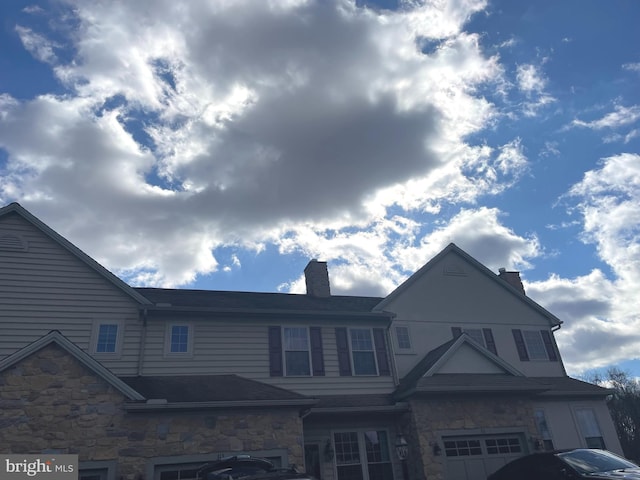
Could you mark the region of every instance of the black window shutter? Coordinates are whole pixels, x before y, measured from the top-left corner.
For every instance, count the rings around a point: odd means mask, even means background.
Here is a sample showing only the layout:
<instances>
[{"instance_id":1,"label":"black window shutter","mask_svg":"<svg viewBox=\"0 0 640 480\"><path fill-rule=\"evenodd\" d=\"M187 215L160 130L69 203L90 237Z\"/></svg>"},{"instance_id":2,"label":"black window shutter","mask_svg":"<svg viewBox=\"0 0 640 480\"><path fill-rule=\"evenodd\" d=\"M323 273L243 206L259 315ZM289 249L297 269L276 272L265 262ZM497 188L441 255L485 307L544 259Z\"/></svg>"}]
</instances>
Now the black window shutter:
<instances>
[{"instance_id":1,"label":"black window shutter","mask_svg":"<svg viewBox=\"0 0 640 480\"><path fill-rule=\"evenodd\" d=\"M325 376L323 348L321 332L321 327L310 327L309 331L310 333L312 368L313 376Z\"/></svg>"},{"instance_id":2,"label":"black window shutter","mask_svg":"<svg viewBox=\"0 0 640 480\"><path fill-rule=\"evenodd\" d=\"M495 341L493 336L492 331L490 328L484 328L482 329L485 342L487 349L495 355L497 355L497 351Z\"/></svg>"},{"instance_id":3,"label":"black window shutter","mask_svg":"<svg viewBox=\"0 0 640 480\"><path fill-rule=\"evenodd\" d=\"M540 331L543 341L544 345L548 355L549 361L558 361L558 357L554 348L550 332L546 330L542 330Z\"/></svg>"},{"instance_id":4,"label":"black window shutter","mask_svg":"<svg viewBox=\"0 0 640 480\"><path fill-rule=\"evenodd\" d=\"M343 327L337 327L335 330L339 367L339 372L340 376L352 376L351 368L349 347L348 342L347 329Z\"/></svg>"},{"instance_id":5,"label":"black window shutter","mask_svg":"<svg viewBox=\"0 0 640 480\"><path fill-rule=\"evenodd\" d=\"M283 376L282 340L281 334L281 330L279 326L270 326L268 334L269 340L269 354L270 376L275 377Z\"/></svg>"},{"instance_id":6,"label":"black window shutter","mask_svg":"<svg viewBox=\"0 0 640 480\"><path fill-rule=\"evenodd\" d=\"M451 327L452 334L454 339L460 337L462 334L462 328L458 327Z\"/></svg>"},{"instance_id":7,"label":"black window shutter","mask_svg":"<svg viewBox=\"0 0 640 480\"><path fill-rule=\"evenodd\" d=\"M390 368L387 355L387 351L384 330L380 328L373 328L373 335L379 374L381 376L390 376L391 374Z\"/></svg>"},{"instance_id":8,"label":"black window shutter","mask_svg":"<svg viewBox=\"0 0 640 480\"><path fill-rule=\"evenodd\" d=\"M512 331L516 346L519 356L521 361L529 361L528 355L522 334L521 330L517 329L513 329Z\"/></svg>"}]
</instances>

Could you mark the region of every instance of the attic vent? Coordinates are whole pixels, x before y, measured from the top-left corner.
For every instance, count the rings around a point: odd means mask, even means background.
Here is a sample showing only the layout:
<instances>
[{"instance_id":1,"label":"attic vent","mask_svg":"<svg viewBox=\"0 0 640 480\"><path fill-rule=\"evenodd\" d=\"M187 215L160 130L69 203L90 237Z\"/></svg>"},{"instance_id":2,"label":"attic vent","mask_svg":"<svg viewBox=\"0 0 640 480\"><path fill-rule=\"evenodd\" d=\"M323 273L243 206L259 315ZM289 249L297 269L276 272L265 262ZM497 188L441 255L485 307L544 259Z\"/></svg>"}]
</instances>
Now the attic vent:
<instances>
[{"instance_id":1,"label":"attic vent","mask_svg":"<svg viewBox=\"0 0 640 480\"><path fill-rule=\"evenodd\" d=\"M28 249L27 242L22 237L15 234L2 234L0 237L0 250L17 251L21 251L26 252Z\"/></svg>"},{"instance_id":2,"label":"attic vent","mask_svg":"<svg viewBox=\"0 0 640 480\"><path fill-rule=\"evenodd\" d=\"M452 276L466 276L467 274L465 270L459 265L455 263L449 263L444 266L443 274L445 275Z\"/></svg>"}]
</instances>

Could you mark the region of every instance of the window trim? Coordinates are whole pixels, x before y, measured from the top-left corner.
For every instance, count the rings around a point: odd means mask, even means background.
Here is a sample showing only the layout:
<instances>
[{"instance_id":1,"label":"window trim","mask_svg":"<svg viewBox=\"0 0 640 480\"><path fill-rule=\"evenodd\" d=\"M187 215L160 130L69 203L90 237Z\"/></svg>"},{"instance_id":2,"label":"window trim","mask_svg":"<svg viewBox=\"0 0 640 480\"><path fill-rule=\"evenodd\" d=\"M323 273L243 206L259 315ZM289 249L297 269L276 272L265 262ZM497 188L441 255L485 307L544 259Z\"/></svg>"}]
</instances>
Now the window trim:
<instances>
[{"instance_id":1,"label":"window trim","mask_svg":"<svg viewBox=\"0 0 640 480\"><path fill-rule=\"evenodd\" d=\"M310 333L310 329L308 326L300 325L282 325L280 331L281 335L283 375L285 377L299 377L304 378L313 376L313 364L311 338ZM304 329L306 334L307 342L307 353L309 370L309 374L287 374L287 357L286 355L287 351L296 352L300 352L303 350L287 350L285 339L285 329Z\"/></svg>"},{"instance_id":2,"label":"window trim","mask_svg":"<svg viewBox=\"0 0 640 480\"><path fill-rule=\"evenodd\" d=\"M92 325L92 329L90 345L90 350L93 355L98 356L112 358L117 358L121 356L122 352L123 335L124 325L121 320L95 320ZM117 329L116 336L115 348L113 352L101 352L97 351L99 338L100 328L104 325L116 325Z\"/></svg>"},{"instance_id":3,"label":"window trim","mask_svg":"<svg viewBox=\"0 0 640 480\"><path fill-rule=\"evenodd\" d=\"M193 333L194 328L192 323L188 322L168 322L165 331L165 345L164 352L166 357L193 357L193 340L194 336ZM187 350L184 352L177 352L171 351L173 330L173 327L180 327L185 325L188 329L187 334Z\"/></svg>"}]
</instances>

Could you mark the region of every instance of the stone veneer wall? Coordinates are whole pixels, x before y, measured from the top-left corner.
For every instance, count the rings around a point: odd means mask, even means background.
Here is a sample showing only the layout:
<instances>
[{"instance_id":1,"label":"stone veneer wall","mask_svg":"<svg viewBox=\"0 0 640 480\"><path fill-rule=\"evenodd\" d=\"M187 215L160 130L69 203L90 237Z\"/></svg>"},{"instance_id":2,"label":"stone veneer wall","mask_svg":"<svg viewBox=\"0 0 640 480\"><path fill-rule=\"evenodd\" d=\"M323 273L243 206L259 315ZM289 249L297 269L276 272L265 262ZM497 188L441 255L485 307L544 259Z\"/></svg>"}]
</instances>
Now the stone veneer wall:
<instances>
[{"instance_id":1,"label":"stone veneer wall","mask_svg":"<svg viewBox=\"0 0 640 480\"><path fill-rule=\"evenodd\" d=\"M282 448L287 450L289 463L304 465L302 422L296 408L224 411L127 413L124 409L125 397L58 346L51 344L0 373L0 452L34 454L47 452L78 454L80 461L118 460L117 478L133 480L144 474L147 463L154 457L203 454L221 452L247 452Z\"/></svg>"},{"instance_id":2,"label":"stone veneer wall","mask_svg":"<svg viewBox=\"0 0 640 480\"><path fill-rule=\"evenodd\" d=\"M410 464L413 468L410 477L414 480L444 480L446 460L444 449L440 437L442 433L449 434L454 430L456 435L478 434L481 429L506 429L521 428L527 438L538 436L531 403L528 399L511 396L470 396L464 397L421 399L410 400L411 411L404 423L408 442L420 447L410 452ZM434 456L432 444L437 441L443 452L438 456ZM411 458L422 460L417 462Z\"/></svg>"}]
</instances>

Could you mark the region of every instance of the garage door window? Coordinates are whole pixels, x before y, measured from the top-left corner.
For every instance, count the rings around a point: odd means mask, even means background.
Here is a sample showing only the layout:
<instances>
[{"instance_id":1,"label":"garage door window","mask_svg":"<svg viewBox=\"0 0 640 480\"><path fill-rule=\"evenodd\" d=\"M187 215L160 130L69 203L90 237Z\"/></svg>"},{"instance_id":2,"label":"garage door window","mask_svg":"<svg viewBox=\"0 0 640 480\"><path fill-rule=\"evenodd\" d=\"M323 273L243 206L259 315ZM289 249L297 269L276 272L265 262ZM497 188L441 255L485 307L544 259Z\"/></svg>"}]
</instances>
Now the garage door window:
<instances>
[{"instance_id":1,"label":"garage door window","mask_svg":"<svg viewBox=\"0 0 640 480\"><path fill-rule=\"evenodd\" d=\"M503 437L467 439L453 439L444 441L445 453L446 457L461 457L470 456L493 455L518 454L523 452L520 438L516 436Z\"/></svg>"},{"instance_id":2,"label":"garage door window","mask_svg":"<svg viewBox=\"0 0 640 480\"><path fill-rule=\"evenodd\" d=\"M512 437L508 438L486 439L485 441L488 455L494 454L521 453L522 450L519 439L516 437Z\"/></svg>"},{"instance_id":3,"label":"garage door window","mask_svg":"<svg viewBox=\"0 0 640 480\"><path fill-rule=\"evenodd\" d=\"M445 441L444 443L446 456L450 457L463 456L482 455L481 444L479 440L453 440L451 441Z\"/></svg>"}]
</instances>

